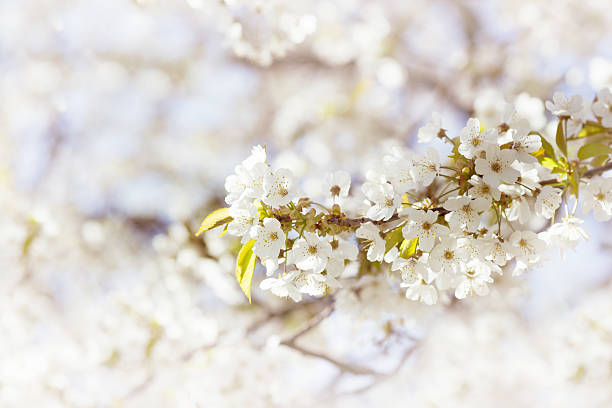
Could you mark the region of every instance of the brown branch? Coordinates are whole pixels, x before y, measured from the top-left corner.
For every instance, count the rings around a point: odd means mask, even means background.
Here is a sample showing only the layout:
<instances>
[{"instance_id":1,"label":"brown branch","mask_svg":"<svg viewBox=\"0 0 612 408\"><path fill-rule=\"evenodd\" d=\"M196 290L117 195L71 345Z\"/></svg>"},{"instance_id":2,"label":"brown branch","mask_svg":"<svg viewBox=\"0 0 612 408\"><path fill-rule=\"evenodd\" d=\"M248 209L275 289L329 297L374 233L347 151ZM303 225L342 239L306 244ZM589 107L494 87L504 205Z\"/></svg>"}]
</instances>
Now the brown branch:
<instances>
[{"instance_id":1,"label":"brown branch","mask_svg":"<svg viewBox=\"0 0 612 408\"><path fill-rule=\"evenodd\" d=\"M584 178L588 178L599 175L604 172L610 170L612 170L612 162L611 162L607 164L606 165L594 168L587 171L581 176ZM559 183L561 182L557 179L550 179L542 181L538 184L543 185L547 185Z\"/></svg>"},{"instance_id":2,"label":"brown branch","mask_svg":"<svg viewBox=\"0 0 612 408\"><path fill-rule=\"evenodd\" d=\"M320 306L324 307L329 304L333 301L328 297L323 300L311 301L306 301L298 303L295 303L283 309L279 310L270 310L266 312L265 316L249 325L246 330L246 334L248 335L253 333L273 319L279 318L283 318L288 315L299 310L311 308L309 307L314 306Z\"/></svg>"},{"instance_id":3,"label":"brown branch","mask_svg":"<svg viewBox=\"0 0 612 408\"><path fill-rule=\"evenodd\" d=\"M282 341L280 344L286 346L307 356L313 357L324 360L334 365L339 368L341 372L347 372L358 375L370 375L377 376L379 373L367 367L357 365L353 365L342 362L322 353L305 348L295 343L299 338L316 327L334 311L334 307L333 303L325 308L311 319L297 332L288 338Z\"/></svg>"},{"instance_id":4,"label":"brown branch","mask_svg":"<svg viewBox=\"0 0 612 408\"><path fill-rule=\"evenodd\" d=\"M588 171L584 173L582 177L590 177L598 175L608 170L612 170L612 162L609 163L605 165L589 170Z\"/></svg>"},{"instance_id":5,"label":"brown branch","mask_svg":"<svg viewBox=\"0 0 612 408\"><path fill-rule=\"evenodd\" d=\"M326 307L317 314L311 319L297 332L287 339L283 340L282 344L293 343L300 337L310 331L316 327L326 318L334 311L334 304L332 303Z\"/></svg>"},{"instance_id":6,"label":"brown branch","mask_svg":"<svg viewBox=\"0 0 612 408\"><path fill-rule=\"evenodd\" d=\"M358 375L366 375L377 376L381 374L367 367L360 366L356 365L347 364L321 353L314 351L309 350L302 347L294 343L286 344L280 343L295 350L307 356L309 356L324 360L336 366L343 372L347 372Z\"/></svg>"}]
</instances>

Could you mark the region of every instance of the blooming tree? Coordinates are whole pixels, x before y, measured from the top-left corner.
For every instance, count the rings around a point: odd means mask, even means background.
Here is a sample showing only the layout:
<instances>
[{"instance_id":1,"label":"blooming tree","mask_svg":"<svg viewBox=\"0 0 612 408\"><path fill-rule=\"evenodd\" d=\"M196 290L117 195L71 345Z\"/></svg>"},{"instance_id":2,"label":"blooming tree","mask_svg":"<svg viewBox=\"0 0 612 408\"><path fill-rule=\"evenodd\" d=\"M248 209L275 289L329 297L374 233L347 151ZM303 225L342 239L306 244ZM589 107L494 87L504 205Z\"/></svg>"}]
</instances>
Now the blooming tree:
<instances>
[{"instance_id":1,"label":"blooming tree","mask_svg":"<svg viewBox=\"0 0 612 408\"><path fill-rule=\"evenodd\" d=\"M558 119L555 141L551 143L539 132L530 130L527 122L517 116L512 106L505 108L509 120L484 130L477 118L470 118L458 137L451 137L442 127L439 115L434 113L431 122L419 129L419 141L425 143L436 137L449 142L449 154L443 157L431 146L423 154L401 148L384 157L378 166L368 171L361 187L363 203L348 202L351 177L345 172L331 173L326 178L327 193L324 204L299 195L299 182L289 170L268 165L265 147L257 146L226 180L226 202L230 207L215 211L204 220L198 234L213 228L224 226L224 231L241 238L243 245L237 258L236 279L249 299L257 258L266 268L267 277L259 286L279 296L301 301L304 295L323 297L340 287L343 279L354 279L388 270L395 274L408 299L435 304L441 291L452 291L457 299L487 294L495 276L510 270L516 276L541 263L546 246L557 246L562 252L576 246L580 239L589 239L575 213L581 198L584 212L592 210L599 221L612 219L612 178L601 177L612 166L609 162L612 112L610 91L604 88L591 105L593 118L588 120L583 117L584 103L579 95L568 98L558 91L545 105ZM530 230L528 224L535 215L547 224L537 232Z\"/></svg>"}]
</instances>

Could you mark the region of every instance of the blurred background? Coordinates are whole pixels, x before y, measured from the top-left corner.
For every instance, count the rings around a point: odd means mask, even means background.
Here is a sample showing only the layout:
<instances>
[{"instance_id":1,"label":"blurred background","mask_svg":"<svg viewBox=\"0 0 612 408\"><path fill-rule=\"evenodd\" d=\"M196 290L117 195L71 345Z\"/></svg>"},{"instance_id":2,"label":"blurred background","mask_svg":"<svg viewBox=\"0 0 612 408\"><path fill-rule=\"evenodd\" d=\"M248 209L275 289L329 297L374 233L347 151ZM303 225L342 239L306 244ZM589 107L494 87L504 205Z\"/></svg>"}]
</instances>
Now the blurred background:
<instances>
[{"instance_id":1,"label":"blurred background","mask_svg":"<svg viewBox=\"0 0 612 408\"><path fill-rule=\"evenodd\" d=\"M536 129L550 134L551 123L543 104L556 89L591 100L599 89L612 86L612 12L608 0L513 1L441 0L385 1L331 0L0 0L0 319L0 407L214 407L391 406L448 407L475 406L612 407L612 276L610 226L586 218L585 228L592 238L562 260L554 252L545 266L521 278L499 278L489 297L428 307L409 301L382 276L336 292L328 299L297 304L271 297L256 288L263 274L257 273L250 306L233 278L237 242L213 229L200 240L192 233L207 212L224 205L224 179L256 144L265 144L274 165L291 168L303 181L302 190L316 195L325 172L342 169L352 172L354 193L366 169L394 145L415 147L416 131L438 110L449 133L456 136L469 116L478 116L485 125L497 125L507 101Z\"/></svg>"}]
</instances>

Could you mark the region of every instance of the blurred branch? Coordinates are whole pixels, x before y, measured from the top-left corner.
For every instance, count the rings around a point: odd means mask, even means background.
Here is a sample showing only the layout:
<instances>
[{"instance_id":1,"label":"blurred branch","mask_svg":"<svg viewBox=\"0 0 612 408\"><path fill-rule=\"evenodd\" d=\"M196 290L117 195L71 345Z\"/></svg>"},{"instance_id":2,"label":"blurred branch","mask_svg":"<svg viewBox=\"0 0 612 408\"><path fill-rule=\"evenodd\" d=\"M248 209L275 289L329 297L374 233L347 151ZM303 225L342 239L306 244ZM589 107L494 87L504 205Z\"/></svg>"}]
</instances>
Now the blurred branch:
<instances>
[{"instance_id":1,"label":"blurred branch","mask_svg":"<svg viewBox=\"0 0 612 408\"><path fill-rule=\"evenodd\" d=\"M298 339L315 328L324 320L331 315L334 310L334 304L332 303L325 308L306 323L299 331L280 343L305 355L321 359L326 361L336 366L342 373L347 372L358 375L371 375L375 376L380 374L369 368L361 366L348 364L335 359L325 354L307 349L295 343Z\"/></svg>"}]
</instances>

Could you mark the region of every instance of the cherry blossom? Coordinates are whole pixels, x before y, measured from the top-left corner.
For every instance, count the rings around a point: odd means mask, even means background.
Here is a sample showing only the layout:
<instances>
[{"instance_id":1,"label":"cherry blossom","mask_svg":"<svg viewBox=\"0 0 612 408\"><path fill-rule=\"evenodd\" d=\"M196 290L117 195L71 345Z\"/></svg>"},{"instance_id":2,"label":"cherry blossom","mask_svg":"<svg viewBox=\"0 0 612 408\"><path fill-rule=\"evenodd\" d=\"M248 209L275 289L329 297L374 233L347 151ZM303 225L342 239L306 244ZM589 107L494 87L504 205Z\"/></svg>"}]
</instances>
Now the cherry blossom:
<instances>
[{"instance_id":1,"label":"cherry blossom","mask_svg":"<svg viewBox=\"0 0 612 408\"><path fill-rule=\"evenodd\" d=\"M302 295L296 286L295 281L300 272L296 270L287 273L278 278L267 278L260 283L260 288L263 290L269 290L278 297L290 297L293 301L298 302L302 299Z\"/></svg>"},{"instance_id":2,"label":"cherry blossom","mask_svg":"<svg viewBox=\"0 0 612 408\"><path fill-rule=\"evenodd\" d=\"M601 118L601 122L604 127L612 128L612 93L609 88L603 88L599 93L597 97L597 101L592 104L592 110L595 115Z\"/></svg>"},{"instance_id":3,"label":"cherry blossom","mask_svg":"<svg viewBox=\"0 0 612 408\"><path fill-rule=\"evenodd\" d=\"M316 233L308 232L304 232L304 237L296 240L288 256L289 263L294 263L299 269L313 271L311 272L319 273L323 271L327 264L328 260L332 253L332 247L329 242L320 238Z\"/></svg>"},{"instance_id":4,"label":"cherry blossom","mask_svg":"<svg viewBox=\"0 0 612 408\"><path fill-rule=\"evenodd\" d=\"M540 136L536 134L529 134L528 128L523 128L521 129L510 129L512 140L512 149L517 152L517 159L525 163L533 163L538 160L531 154L539 150L542 145Z\"/></svg>"},{"instance_id":5,"label":"cherry blossom","mask_svg":"<svg viewBox=\"0 0 612 408\"><path fill-rule=\"evenodd\" d=\"M508 149L501 150L497 147L493 146L489 146L486 150L486 158L478 158L475 162L475 168L477 173L483 176L484 181L492 187L497 187L503 182L513 184L517 179L520 173L510 165L516 160L516 152Z\"/></svg>"},{"instance_id":6,"label":"cherry blossom","mask_svg":"<svg viewBox=\"0 0 612 408\"><path fill-rule=\"evenodd\" d=\"M356 231L356 236L369 242L367 254L367 259L372 262L377 261L382 261L385 253L385 242L380 235L380 231L375 225L370 222L361 225Z\"/></svg>"},{"instance_id":7,"label":"cherry blossom","mask_svg":"<svg viewBox=\"0 0 612 408\"><path fill-rule=\"evenodd\" d=\"M251 238L256 240L253 246L253 252L262 259L277 258L281 249L285 244L286 235L281 228L280 222L274 218L263 218L263 225L259 225L253 226L250 232Z\"/></svg>"},{"instance_id":8,"label":"cherry blossom","mask_svg":"<svg viewBox=\"0 0 612 408\"><path fill-rule=\"evenodd\" d=\"M452 229L458 230L461 227L465 227L468 232L474 232L479 227L480 221L480 213L486 210L490 207L490 202L484 198L479 198L473 199L468 196L461 196L457 197L451 197L444 203L443 207L450 211L445 217Z\"/></svg>"},{"instance_id":9,"label":"cherry blossom","mask_svg":"<svg viewBox=\"0 0 612 408\"><path fill-rule=\"evenodd\" d=\"M542 188L536 199L534 207L536 214L545 218L548 219L552 218L559 207L562 201L561 195L562 191L556 188L547 185Z\"/></svg>"},{"instance_id":10,"label":"cherry blossom","mask_svg":"<svg viewBox=\"0 0 612 408\"><path fill-rule=\"evenodd\" d=\"M242 237L242 243L246 242L250 238L249 235L250 229L260 222L257 208L251 204L244 204L240 205L234 205L228 210L233 219L227 226L227 233L237 236Z\"/></svg>"},{"instance_id":11,"label":"cherry blossom","mask_svg":"<svg viewBox=\"0 0 612 408\"><path fill-rule=\"evenodd\" d=\"M435 138L439 136L441 131L443 131L441 123L441 115L437 112L433 112L431 116L431 121L429 122L418 130L418 143L429 143Z\"/></svg>"},{"instance_id":12,"label":"cherry blossom","mask_svg":"<svg viewBox=\"0 0 612 408\"><path fill-rule=\"evenodd\" d=\"M438 212L434 211L425 211L407 208L409 222L403 227L402 232L405 239L419 238L418 244L420 248L425 251L430 251L433 247L437 237L443 237L449 233L448 227L437 223L438 217Z\"/></svg>"},{"instance_id":13,"label":"cherry blossom","mask_svg":"<svg viewBox=\"0 0 612 408\"><path fill-rule=\"evenodd\" d=\"M599 177L591 180L582 190L583 194L582 211L587 213L593 210L593 213L596 220L601 221L609 221L612 217L612 178L603 178Z\"/></svg>"},{"instance_id":14,"label":"cherry blossom","mask_svg":"<svg viewBox=\"0 0 612 408\"><path fill-rule=\"evenodd\" d=\"M493 280L490 276L490 270L483 265L477 262L471 262L462 265L462 270L459 274L456 283L455 296L459 299L463 299L474 294L480 296L484 296L489 293L489 289L487 283L493 283Z\"/></svg>"},{"instance_id":15,"label":"cherry blossom","mask_svg":"<svg viewBox=\"0 0 612 408\"><path fill-rule=\"evenodd\" d=\"M552 101L546 101L545 105L548 110L555 115L561 117L569 117L576 114L582 110L583 104L583 100L579 95L575 95L569 98L566 97L563 93L559 92L555 92L553 95Z\"/></svg>"},{"instance_id":16,"label":"cherry blossom","mask_svg":"<svg viewBox=\"0 0 612 408\"><path fill-rule=\"evenodd\" d=\"M401 197L396 193L391 184L384 182L370 182L363 183L362 190L367 199L372 202L372 206L367 210L367 216L373 220L386 220L392 217L396 210L401 205Z\"/></svg>"},{"instance_id":17,"label":"cherry blossom","mask_svg":"<svg viewBox=\"0 0 612 408\"><path fill-rule=\"evenodd\" d=\"M490 145L497 145L498 133L496 129L488 129L481 133L479 120L474 118L470 118L467 123L466 127L463 128L460 134L460 138L459 153L469 159L473 158L483 151Z\"/></svg>"},{"instance_id":18,"label":"cherry blossom","mask_svg":"<svg viewBox=\"0 0 612 408\"><path fill-rule=\"evenodd\" d=\"M335 172L327 174L325 180L326 185L328 193L332 196L332 200L336 203L339 199L348 197L351 180L350 173L340 170Z\"/></svg>"}]
</instances>

